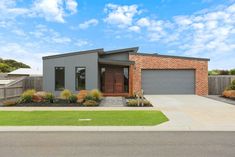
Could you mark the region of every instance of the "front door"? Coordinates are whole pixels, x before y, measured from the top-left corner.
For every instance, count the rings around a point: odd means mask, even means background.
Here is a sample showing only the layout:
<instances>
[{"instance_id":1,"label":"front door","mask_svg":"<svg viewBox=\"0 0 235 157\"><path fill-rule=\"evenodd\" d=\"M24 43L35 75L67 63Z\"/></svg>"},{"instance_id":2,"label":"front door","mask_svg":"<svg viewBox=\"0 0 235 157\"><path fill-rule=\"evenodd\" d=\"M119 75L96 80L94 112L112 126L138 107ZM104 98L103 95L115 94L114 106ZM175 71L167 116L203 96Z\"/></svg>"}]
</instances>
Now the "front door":
<instances>
[{"instance_id":1,"label":"front door","mask_svg":"<svg viewBox=\"0 0 235 157\"><path fill-rule=\"evenodd\" d=\"M120 93L124 92L124 81L123 68L121 67L106 67L105 70L106 68L104 76L104 92L107 93Z\"/></svg>"}]
</instances>

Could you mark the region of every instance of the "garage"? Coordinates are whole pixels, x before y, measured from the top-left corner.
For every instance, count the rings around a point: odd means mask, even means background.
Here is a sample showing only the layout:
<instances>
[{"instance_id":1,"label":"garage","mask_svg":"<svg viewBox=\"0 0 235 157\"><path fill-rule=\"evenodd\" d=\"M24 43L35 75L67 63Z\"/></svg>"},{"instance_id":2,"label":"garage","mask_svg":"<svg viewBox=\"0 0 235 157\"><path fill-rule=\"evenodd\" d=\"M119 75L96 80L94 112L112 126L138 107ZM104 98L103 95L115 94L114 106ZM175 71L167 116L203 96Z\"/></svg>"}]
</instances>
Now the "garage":
<instances>
[{"instance_id":1,"label":"garage","mask_svg":"<svg viewBox=\"0 0 235 157\"><path fill-rule=\"evenodd\" d=\"M195 70L142 70L142 89L144 90L144 94L195 94Z\"/></svg>"}]
</instances>

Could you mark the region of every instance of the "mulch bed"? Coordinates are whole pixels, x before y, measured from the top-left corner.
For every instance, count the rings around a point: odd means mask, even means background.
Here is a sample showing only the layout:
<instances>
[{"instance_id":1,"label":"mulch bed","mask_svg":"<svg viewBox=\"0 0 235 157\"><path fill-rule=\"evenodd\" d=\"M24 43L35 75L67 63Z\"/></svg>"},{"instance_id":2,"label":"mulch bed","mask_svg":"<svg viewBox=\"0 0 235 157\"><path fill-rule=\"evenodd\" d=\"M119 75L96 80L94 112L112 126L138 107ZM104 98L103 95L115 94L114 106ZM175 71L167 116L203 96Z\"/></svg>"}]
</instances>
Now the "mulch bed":
<instances>
[{"instance_id":1,"label":"mulch bed","mask_svg":"<svg viewBox=\"0 0 235 157\"><path fill-rule=\"evenodd\" d=\"M222 98L231 100L235 101L235 98L231 98L223 96L219 96Z\"/></svg>"},{"instance_id":2,"label":"mulch bed","mask_svg":"<svg viewBox=\"0 0 235 157\"><path fill-rule=\"evenodd\" d=\"M12 106L4 106L0 101L0 107L88 107L78 103L69 103L66 101L61 100L57 100L53 103L45 102L36 102L26 103L22 103ZM93 106L91 107L95 107L97 106Z\"/></svg>"}]
</instances>

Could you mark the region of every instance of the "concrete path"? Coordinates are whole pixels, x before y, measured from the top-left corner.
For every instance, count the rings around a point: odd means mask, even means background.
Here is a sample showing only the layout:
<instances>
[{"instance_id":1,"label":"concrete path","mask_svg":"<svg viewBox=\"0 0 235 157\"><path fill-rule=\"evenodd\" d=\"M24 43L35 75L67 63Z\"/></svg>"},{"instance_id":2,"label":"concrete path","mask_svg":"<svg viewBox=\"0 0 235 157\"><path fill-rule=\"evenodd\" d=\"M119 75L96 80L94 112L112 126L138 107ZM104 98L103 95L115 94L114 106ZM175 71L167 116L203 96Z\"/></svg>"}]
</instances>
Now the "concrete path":
<instances>
[{"instance_id":1,"label":"concrete path","mask_svg":"<svg viewBox=\"0 0 235 157\"><path fill-rule=\"evenodd\" d=\"M100 105L100 106L105 107L124 107L126 105L126 101L124 97L104 97L101 102Z\"/></svg>"},{"instance_id":2,"label":"concrete path","mask_svg":"<svg viewBox=\"0 0 235 157\"><path fill-rule=\"evenodd\" d=\"M179 129L186 130L184 129L193 130L226 130L235 131L235 106L222 102L217 101L203 97L198 96L194 95L146 95L145 97L152 102L154 106L159 108L171 121L159 125L158 129L163 128L171 130L171 129L175 130Z\"/></svg>"}]
</instances>

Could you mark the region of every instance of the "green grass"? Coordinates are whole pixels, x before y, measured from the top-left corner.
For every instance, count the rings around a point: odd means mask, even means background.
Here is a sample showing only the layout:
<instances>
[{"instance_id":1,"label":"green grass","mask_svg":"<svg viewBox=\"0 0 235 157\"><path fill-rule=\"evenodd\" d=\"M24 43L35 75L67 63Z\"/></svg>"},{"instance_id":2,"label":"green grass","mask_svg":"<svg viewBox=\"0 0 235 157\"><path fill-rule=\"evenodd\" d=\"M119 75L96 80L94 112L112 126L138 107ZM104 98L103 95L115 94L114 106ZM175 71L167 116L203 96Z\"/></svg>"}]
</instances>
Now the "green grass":
<instances>
[{"instance_id":1,"label":"green grass","mask_svg":"<svg viewBox=\"0 0 235 157\"><path fill-rule=\"evenodd\" d=\"M0 111L0 126L58 126L150 126L159 124L168 121L167 117L163 113L159 111ZM82 121L78 119L92 119L89 121Z\"/></svg>"}]
</instances>

